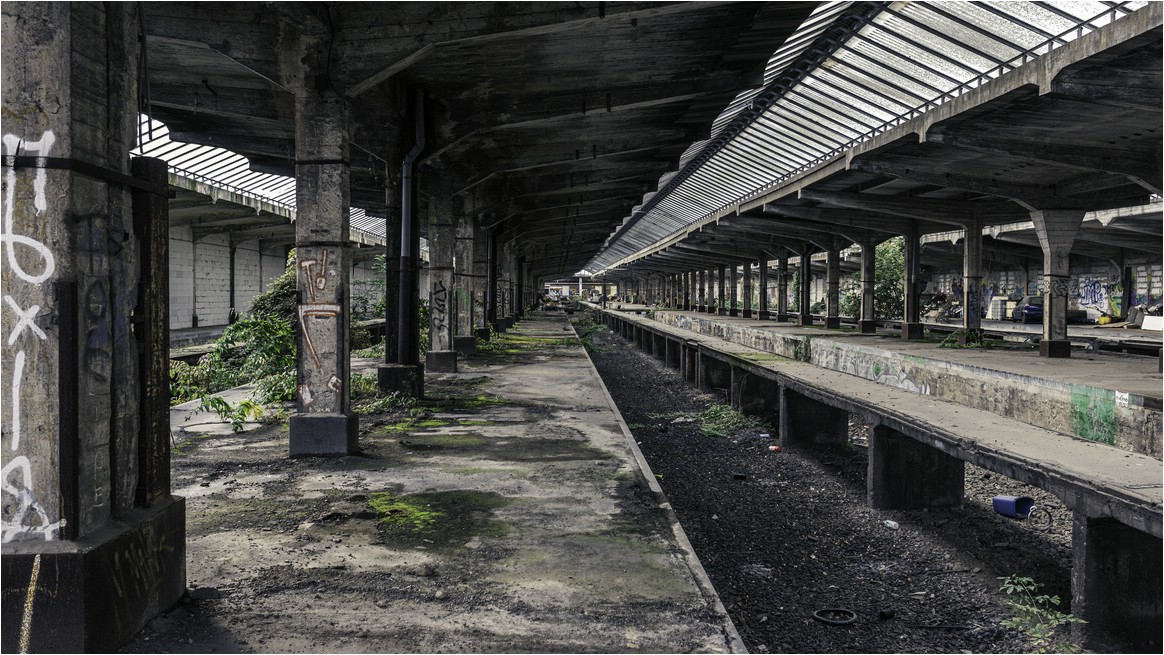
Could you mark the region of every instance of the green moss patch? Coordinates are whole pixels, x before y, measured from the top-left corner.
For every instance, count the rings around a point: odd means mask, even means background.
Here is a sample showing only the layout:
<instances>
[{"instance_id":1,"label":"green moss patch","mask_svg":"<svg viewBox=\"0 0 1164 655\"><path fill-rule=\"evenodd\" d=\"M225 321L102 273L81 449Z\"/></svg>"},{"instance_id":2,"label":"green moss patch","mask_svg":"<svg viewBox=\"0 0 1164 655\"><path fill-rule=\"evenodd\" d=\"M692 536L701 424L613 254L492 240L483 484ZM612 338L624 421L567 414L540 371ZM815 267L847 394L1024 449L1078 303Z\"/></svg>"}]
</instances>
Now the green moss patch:
<instances>
[{"instance_id":1,"label":"green moss patch","mask_svg":"<svg viewBox=\"0 0 1164 655\"><path fill-rule=\"evenodd\" d=\"M369 503L382 518L379 523L381 539L389 545L400 547L423 546L430 549L460 548L473 536L501 536L508 532L509 526L495 517L495 511L509 504L510 500L498 494L460 490L399 496L388 492L372 493Z\"/></svg>"}]
</instances>

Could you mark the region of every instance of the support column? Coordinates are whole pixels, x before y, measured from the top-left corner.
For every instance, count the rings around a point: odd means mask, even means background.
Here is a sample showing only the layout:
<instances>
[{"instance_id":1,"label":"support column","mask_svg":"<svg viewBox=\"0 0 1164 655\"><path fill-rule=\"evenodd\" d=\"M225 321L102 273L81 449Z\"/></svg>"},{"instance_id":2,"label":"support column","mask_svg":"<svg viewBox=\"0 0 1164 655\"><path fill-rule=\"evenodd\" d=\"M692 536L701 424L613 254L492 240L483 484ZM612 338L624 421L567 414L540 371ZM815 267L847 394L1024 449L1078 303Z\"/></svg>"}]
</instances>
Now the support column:
<instances>
[{"instance_id":1,"label":"support column","mask_svg":"<svg viewBox=\"0 0 1164 655\"><path fill-rule=\"evenodd\" d=\"M860 315L858 323L858 332L866 334L876 333L875 295L876 273L876 245L871 241L860 242L861 254L861 294Z\"/></svg>"},{"instance_id":2,"label":"support column","mask_svg":"<svg viewBox=\"0 0 1164 655\"><path fill-rule=\"evenodd\" d=\"M464 356L470 356L476 353L474 290L474 229L472 212L466 210L462 201L454 200L454 209L460 209L456 213L456 219L454 257L454 288L455 330L453 338L453 351Z\"/></svg>"},{"instance_id":3,"label":"support column","mask_svg":"<svg viewBox=\"0 0 1164 655\"><path fill-rule=\"evenodd\" d=\"M827 252L826 269L826 311L825 328L830 329L840 329L839 304L840 264L840 247L838 243L834 242Z\"/></svg>"},{"instance_id":4,"label":"support column","mask_svg":"<svg viewBox=\"0 0 1164 655\"><path fill-rule=\"evenodd\" d=\"M722 265L716 269L718 274L716 278L716 313L722 316L728 315L728 304L725 300L724 288L728 271L727 267Z\"/></svg>"},{"instance_id":5,"label":"support column","mask_svg":"<svg viewBox=\"0 0 1164 655\"><path fill-rule=\"evenodd\" d=\"M744 318L752 318L752 300L753 288L752 281L751 262L743 264L743 309L742 314Z\"/></svg>"},{"instance_id":6,"label":"support column","mask_svg":"<svg viewBox=\"0 0 1164 655\"><path fill-rule=\"evenodd\" d=\"M920 245L916 222L911 222L911 228L903 235L904 255L904 312L901 333L902 338L907 340L922 339L924 335L924 328L920 318L920 291L919 286L920 262Z\"/></svg>"},{"instance_id":7,"label":"support column","mask_svg":"<svg viewBox=\"0 0 1164 655\"><path fill-rule=\"evenodd\" d=\"M1098 637L1114 637L1131 648L1126 652L1152 652L1159 649L1163 613L1161 589L1163 550L1161 539L1108 518L1094 519L1075 513L1072 532L1071 605L1072 614L1087 621L1083 631L1097 633Z\"/></svg>"},{"instance_id":8,"label":"support column","mask_svg":"<svg viewBox=\"0 0 1164 655\"><path fill-rule=\"evenodd\" d=\"M697 273L698 310L700 312L707 312L707 301L706 286L707 282L706 277L706 270L700 269Z\"/></svg>"},{"instance_id":9,"label":"support column","mask_svg":"<svg viewBox=\"0 0 1164 655\"><path fill-rule=\"evenodd\" d=\"M684 311L691 311L691 282L692 272L688 271L681 274L682 290L682 305L681 309Z\"/></svg>"},{"instance_id":10,"label":"support column","mask_svg":"<svg viewBox=\"0 0 1164 655\"><path fill-rule=\"evenodd\" d=\"M388 317L393 324L385 333L395 332L395 344L385 349L394 351L395 359L378 368L378 387L381 391L402 393L418 398L423 397L423 366L419 363L418 261L419 240L416 213L417 186L415 182L415 161L424 145L424 96L417 91L412 99L412 121L415 134L412 147L401 159L399 191L399 233L391 237L399 247L397 261L389 261L388 265L396 269L394 294L386 296L386 308L389 299L395 299L396 305L388 310L395 314Z\"/></svg>"},{"instance_id":11,"label":"support column","mask_svg":"<svg viewBox=\"0 0 1164 655\"><path fill-rule=\"evenodd\" d=\"M738 300L738 265L733 263L730 267L730 277L729 279L730 291L728 299L728 315L734 317L739 315L739 309L737 308Z\"/></svg>"},{"instance_id":12,"label":"support column","mask_svg":"<svg viewBox=\"0 0 1164 655\"><path fill-rule=\"evenodd\" d=\"M1070 358L1070 343L1067 338L1067 316L1069 281L1069 254L1085 213L1080 210L1043 210L1030 212L1044 255L1043 273L1044 277L1044 301L1043 334L1040 343L1040 356L1051 358Z\"/></svg>"},{"instance_id":13,"label":"support column","mask_svg":"<svg viewBox=\"0 0 1164 655\"><path fill-rule=\"evenodd\" d=\"M784 322L789 322L791 319L789 312L788 291L789 284L788 263L788 257L786 253L778 259L777 278L777 321Z\"/></svg>"},{"instance_id":14,"label":"support column","mask_svg":"<svg viewBox=\"0 0 1164 655\"><path fill-rule=\"evenodd\" d=\"M868 503L875 509L897 509L954 508L961 507L964 490L964 461L882 425L870 427L867 484Z\"/></svg>"},{"instance_id":15,"label":"support column","mask_svg":"<svg viewBox=\"0 0 1164 655\"><path fill-rule=\"evenodd\" d=\"M491 336L489 327L492 323L488 313L488 299L490 295L491 283L489 279L488 270L491 260L489 252L491 241L487 233L476 218L474 211L473 228L473 272L474 334L478 339L489 340Z\"/></svg>"},{"instance_id":16,"label":"support column","mask_svg":"<svg viewBox=\"0 0 1164 655\"><path fill-rule=\"evenodd\" d=\"M963 329L958 335L959 344L964 345L981 341L982 335L981 319L982 253L982 221L976 219L965 222L963 257Z\"/></svg>"},{"instance_id":17,"label":"support column","mask_svg":"<svg viewBox=\"0 0 1164 655\"><path fill-rule=\"evenodd\" d=\"M421 327L429 331L429 348L425 357L425 371L432 373L455 373L457 369L453 340L452 291L454 287L454 253L456 229L453 215L451 187L443 177L435 184L427 185L431 190L427 210L428 220L429 267L427 296L429 313L429 324Z\"/></svg>"},{"instance_id":18,"label":"support column","mask_svg":"<svg viewBox=\"0 0 1164 655\"><path fill-rule=\"evenodd\" d=\"M330 89L322 91L303 88L296 93L296 244L298 272L298 388L296 412L290 419L290 455L349 455L358 449L358 416L349 409L349 254L346 246L349 236L348 102Z\"/></svg>"},{"instance_id":19,"label":"support column","mask_svg":"<svg viewBox=\"0 0 1164 655\"><path fill-rule=\"evenodd\" d=\"M812 247L805 246L801 248L799 269L800 275L799 304L797 323L801 326L810 326L814 323L810 312L811 302L811 286L812 282L811 261Z\"/></svg>"},{"instance_id":20,"label":"support column","mask_svg":"<svg viewBox=\"0 0 1164 655\"><path fill-rule=\"evenodd\" d=\"M498 294L499 284L497 266L497 245L494 231L488 231L487 236L487 246L485 304L485 314L487 326L491 327L495 331L501 331L498 321Z\"/></svg>"},{"instance_id":21,"label":"support column","mask_svg":"<svg viewBox=\"0 0 1164 655\"><path fill-rule=\"evenodd\" d=\"M169 494L168 410L167 182L165 164L153 159L134 163L139 188L103 176L128 178L137 119L139 13L133 5L113 3L4 3L4 54L3 81L3 155L18 158L3 167L3 223L0 229L0 276L3 280L3 346L0 350L3 466L0 572L3 599L0 647L5 652L114 652L152 617L178 602L185 590L185 503ZM60 158L90 165L95 173L83 174L36 158Z\"/></svg>"},{"instance_id":22,"label":"support column","mask_svg":"<svg viewBox=\"0 0 1164 655\"><path fill-rule=\"evenodd\" d=\"M758 320L769 320L771 317L769 310L768 281L768 266L769 262L768 255L762 253L759 262L759 292L758 296L759 302L759 306L757 316Z\"/></svg>"},{"instance_id":23,"label":"support column","mask_svg":"<svg viewBox=\"0 0 1164 655\"><path fill-rule=\"evenodd\" d=\"M601 305L604 310L607 306L607 300L609 293L609 288L607 279L606 279L605 274L602 279L602 292Z\"/></svg>"}]
</instances>

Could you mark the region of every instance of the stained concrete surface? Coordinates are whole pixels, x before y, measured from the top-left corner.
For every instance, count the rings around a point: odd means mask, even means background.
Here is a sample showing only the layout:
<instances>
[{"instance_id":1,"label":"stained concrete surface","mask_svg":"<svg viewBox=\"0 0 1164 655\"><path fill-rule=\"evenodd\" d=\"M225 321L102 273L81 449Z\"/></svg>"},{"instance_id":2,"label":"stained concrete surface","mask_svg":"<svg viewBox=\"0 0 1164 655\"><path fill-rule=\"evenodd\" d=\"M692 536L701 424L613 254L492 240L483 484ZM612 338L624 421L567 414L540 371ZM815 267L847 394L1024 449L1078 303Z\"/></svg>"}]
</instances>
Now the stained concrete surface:
<instances>
[{"instance_id":1,"label":"stained concrete surface","mask_svg":"<svg viewBox=\"0 0 1164 655\"><path fill-rule=\"evenodd\" d=\"M741 652L742 644L645 464L567 321L561 318L522 321L499 341L497 351L462 361L458 373L429 378L424 420L401 423L402 417L362 416L359 456L287 459L287 427L252 425L236 436L204 416L175 421L174 489L188 502L188 600L152 623L125 648L127 652ZM423 531L383 525L369 502L382 491L440 513Z\"/></svg>"}]
</instances>

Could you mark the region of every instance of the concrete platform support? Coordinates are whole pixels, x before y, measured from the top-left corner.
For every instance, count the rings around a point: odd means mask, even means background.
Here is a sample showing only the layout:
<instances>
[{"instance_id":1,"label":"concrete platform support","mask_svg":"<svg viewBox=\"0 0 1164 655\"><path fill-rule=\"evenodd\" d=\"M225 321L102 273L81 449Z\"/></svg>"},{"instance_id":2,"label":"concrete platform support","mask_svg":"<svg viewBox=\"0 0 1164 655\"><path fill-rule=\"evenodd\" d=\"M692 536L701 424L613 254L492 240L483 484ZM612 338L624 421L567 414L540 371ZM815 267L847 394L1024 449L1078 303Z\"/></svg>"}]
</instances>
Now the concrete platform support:
<instances>
[{"instance_id":1,"label":"concrete platform support","mask_svg":"<svg viewBox=\"0 0 1164 655\"><path fill-rule=\"evenodd\" d=\"M769 308L768 260L767 255L762 255L759 261L759 283L758 306L757 316L758 320L768 320L772 317Z\"/></svg>"},{"instance_id":2,"label":"concrete platform support","mask_svg":"<svg viewBox=\"0 0 1164 655\"><path fill-rule=\"evenodd\" d=\"M701 312L706 312L706 290L705 271L699 270L694 274L696 285L696 311Z\"/></svg>"},{"instance_id":3,"label":"concrete platform support","mask_svg":"<svg viewBox=\"0 0 1164 655\"><path fill-rule=\"evenodd\" d=\"M1162 587L1164 552L1161 539L1108 518L1094 519L1075 514L1072 541L1072 590L1071 613L1089 622L1082 631L1102 641L1114 637L1122 643L1136 647L1129 651L1154 652L1160 649L1162 629Z\"/></svg>"},{"instance_id":4,"label":"concrete platform support","mask_svg":"<svg viewBox=\"0 0 1164 655\"><path fill-rule=\"evenodd\" d=\"M1030 212L1044 255L1043 271L1044 279L1044 306L1043 335L1040 344L1040 357L1066 358L1070 356L1070 343L1067 339L1067 311L1069 299L1069 254L1084 215L1082 210L1045 210Z\"/></svg>"},{"instance_id":5,"label":"concrete platform support","mask_svg":"<svg viewBox=\"0 0 1164 655\"><path fill-rule=\"evenodd\" d=\"M467 357L476 353L476 338L474 331L477 324L474 294L477 283L474 273L474 220L471 212L467 211L458 203L453 205L456 215L454 255L455 259L453 297L454 323L453 350Z\"/></svg>"},{"instance_id":6,"label":"concrete platform support","mask_svg":"<svg viewBox=\"0 0 1164 655\"><path fill-rule=\"evenodd\" d=\"M739 367L732 367L731 398L731 406L748 415L760 416L769 419L775 417L779 411L779 387L776 381L748 371Z\"/></svg>"},{"instance_id":7,"label":"concrete platform support","mask_svg":"<svg viewBox=\"0 0 1164 655\"><path fill-rule=\"evenodd\" d=\"M290 419L289 455L348 455L358 450L358 416L350 411L348 388L349 372L348 287L350 266L346 244L349 237L348 102L334 91L299 88L296 95L296 238L299 298L298 363L298 388L296 412ZM311 43L305 47L304 59L322 67L322 45Z\"/></svg>"},{"instance_id":8,"label":"concrete platform support","mask_svg":"<svg viewBox=\"0 0 1164 655\"><path fill-rule=\"evenodd\" d=\"M697 346L692 346L684 344L682 347L681 374L687 382L697 385L699 364L699 350Z\"/></svg>"},{"instance_id":9,"label":"concrete platform support","mask_svg":"<svg viewBox=\"0 0 1164 655\"><path fill-rule=\"evenodd\" d=\"M980 341L982 333L981 321L982 303L981 296L982 278L982 220L966 220L963 243L963 329L958 335L958 342L963 345Z\"/></svg>"},{"instance_id":10,"label":"concrete platform support","mask_svg":"<svg viewBox=\"0 0 1164 655\"><path fill-rule=\"evenodd\" d=\"M811 302L811 283L812 279L811 264L812 247L806 246L799 251L799 274L800 284L798 302L797 324L803 326L812 326L813 320L810 312Z\"/></svg>"},{"instance_id":11,"label":"concrete platform support","mask_svg":"<svg viewBox=\"0 0 1164 655\"><path fill-rule=\"evenodd\" d=\"M427 296L429 312L429 325L421 327L429 331L429 348L425 358L425 368L427 373L455 373L457 369L453 340L454 319L453 310L455 282L454 277L454 249L456 242L456 227L452 204L457 201L452 197L452 190L442 177L438 183L432 185L428 207L428 218L429 268Z\"/></svg>"},{"instance_id":12,"label":"concrete platform support","mask_svg":"<svg viewBox=\"0 0 1164 655\"><path fill-rule=\"evenodd\" d=\"M703 391L711 389L730 389L732 381L731 366L727 363L700 351L699 358L699 368L698 381L699 389Z\"/></svg>"},{"instance_id":13,"label":"concrete platform support","mask_svg":"<svg viewBox=\"0 0 1164 655\"><path fill-rule=\"evenodd\" d=\"M716 279L716 314L723 316L728 315L728 304L724 287L726 286L726 277L728 277L728 268L725 266L720 266L716 270L717 274Z\"/></svg>"},{"instance_id":14,"label":"concrete platform support","mask_svg":"<svg viewBox=\"0 0 1164 655\"><path fill-rule=\"evenodd\" d=\"M682 342L673 339L665 338L665 354L664 361L666 366L677 370L682 368L681 364L683 347Z\"/></svg>"},{"instance_id":15,"label":"concrete platform support","mask_svg":"<svg viewBox=\"0 0 1164 655\"><path fill-rule=\"evenodd\" d=\"M826 311L825 328L830 329L840 329L839 303L840 299L839 291L840 277L840 244L834 242L827 252L826 269Z\"/></svg>"},{"instance_id":16,"label":"concrete platform support","mask_svg":"<svg viewBox=\"0 0 1164 655\"><path fill-rule=\"evenodd\" d=\"M875 293L876 275L876 244L871 241L866 241L860 244L861 250L861 303L860 310L861 314L858 323L858 332L865 334L876 333Z\"/></svg>"},{"instance_id":17,"label":"concrete platform support","mask_svg":"<svg viewBox=\"0 0 1164 655\"><path fill-rule=\"evenodd\" d=\"M961 507L964 490L964 462L961 460L882 425L870 427L867 484L869 505L877 509L912 509Z\"/></svg>"},{"instance_id":18,"label":"concrete platform support","mask_svg":"<svg viewBox=\"0 0 1164 655\"><path fill-rule=\"evenodd\" d=\"M739 311L738 306L739 302L738 293L738 272L739 266L733 263L730 268L728 307L728 315L735 317L739 315Z\"/></svg>"},{"instance_id":19,"label":"concrete platform support","mask_svg":"<svg viewBox=\"0 0 1164 655\"><path fill-rule=\"evenodd\" d=\"M743 264L743 301L742 316L745 318L753 318L752 298L753 292L751 262Z\"/></svg>"},{"instance_id":20,"label":"concrete platform support","mask_svg":"<svg viewBox=\"0 0 1164 655\"><path fill-rule=\"evenodd\" d=\"M903 281L904 289L904 314L902 322L901 337L907 340L922 339L924 335L924 328L921 322L920 301L920 245L916 222L911 221L911 227L903 237L904 247L904 277Z\"/></svg>"},{"instance_id":21,"label":"concrete platform support","mask_svg":"<svg viewBox=\"0 0 1164 655\"><path fill-rule=\"evenodd\" d=\"M790 321L788 297L789 278L788 267L788 258L786 254L778 259L777 270L776 318L777 321L785 322Z\"/></svg>"},{"instance_id":22,"label":"concrete platform support","mask_svg":"<svg viewBox=\"0 0 1164 655\"><path fill-rule=\"evenodd\" d=\"M113 652L155 615L177 602L185 590L185 502L169 494L167 226L166 167L156 160L138 161L131 172L140 179L127 183L136 128L140 14L133 5L94 3L7 3L3 6L5 50L22 54L5 60L3 69L4 155L18 158L4 167L3 242L4 347L0 349L3 467L0 573L0 648L5 652ZM60 160L91 167L85 175L60 164Z\"/></svg>"},{"instance_id":23,"label":"concrete platform support","mask_svg":"<svg viewBox=\"0 0 1164 655\"><path fill-rule=\"evenodd\" d=\"M780 439L784 445L809 444L821 444L842 445L848 441L848 412L808 397L789 388L785 385L781 385L779 403Z\"/></svg>"},{"instance_id":24,"label":"concrete platform support","mask_svg":"<svg viewBox=\"0 0 1164 655\"><path fill-rule=\"evenodd\" d=\"M666 361L667 340L664 335L652 333L652 355L657 358Z\"/></svg>"}]
</instances>

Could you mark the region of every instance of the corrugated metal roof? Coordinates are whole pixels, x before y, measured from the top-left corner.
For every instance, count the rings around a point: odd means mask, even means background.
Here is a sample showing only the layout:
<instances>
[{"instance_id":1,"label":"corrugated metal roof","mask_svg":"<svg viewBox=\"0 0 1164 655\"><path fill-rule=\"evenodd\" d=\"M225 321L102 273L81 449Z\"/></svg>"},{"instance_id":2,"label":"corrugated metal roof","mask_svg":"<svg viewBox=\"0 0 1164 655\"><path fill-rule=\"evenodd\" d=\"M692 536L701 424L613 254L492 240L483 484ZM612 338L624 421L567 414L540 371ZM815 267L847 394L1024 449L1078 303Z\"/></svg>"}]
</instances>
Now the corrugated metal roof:
<instances>
[{"instance_id":1,"label":"corrugated metal roof","mask_svg":"<svg viewBox=\"0 0 1164 655\"><path fill-rule=\"evenodd\" d=\"M741 93L714 123L711 140L693 144L680 160L680 170L661 177L659 192L634 210L582 272L598 272L633 259L640 252L693 223L726 213L740 202L858 144L1144 6L1147 2L1080 2L843 2L822 4L769 60L763 89Z\"/></svg>"},{"instance_id":2,"label":"corrugated metal roof","mask_svg":"<svg viewBox=\"0 0 1164 655\"><path fill-rule=\"evenodd\" d=\"M143 115L139 115L139 145L131 152L131 156L146 156L159 158L167 162L171 173L226 190L267 202L288 210L293 222L295 206L295 181L293 177L252 171L247 159L241 155L216 147L170 141L168 128L159 121L154 121ZM385 219L369 216L363 208L351 207L350 229L367 237L360 240L381 244L385 243Z\"/></svg>"}]
</instances>

